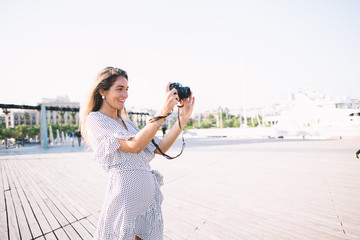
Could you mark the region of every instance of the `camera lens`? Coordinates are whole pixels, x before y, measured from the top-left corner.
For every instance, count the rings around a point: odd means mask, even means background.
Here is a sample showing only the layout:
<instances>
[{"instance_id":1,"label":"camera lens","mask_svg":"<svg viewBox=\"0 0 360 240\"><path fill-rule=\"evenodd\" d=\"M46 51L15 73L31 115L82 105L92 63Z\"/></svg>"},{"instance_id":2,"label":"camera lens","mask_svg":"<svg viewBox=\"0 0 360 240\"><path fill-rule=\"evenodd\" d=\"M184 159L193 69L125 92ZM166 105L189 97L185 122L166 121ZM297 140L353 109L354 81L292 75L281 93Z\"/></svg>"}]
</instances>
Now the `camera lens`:
<instances>
[{"instance_id":1,"label":"camera lens","mask_svg":"<svg viewBox=\"0 0 360 240\"><path fill-rule=\"evenodd\" d=\"M170 86L170 90L174 88L177 90L180 100L183 99L189 98L191 95L191 91L189 87L181 87L183 86L179 83L171 83Z\"/></svg>"}]
</instances>

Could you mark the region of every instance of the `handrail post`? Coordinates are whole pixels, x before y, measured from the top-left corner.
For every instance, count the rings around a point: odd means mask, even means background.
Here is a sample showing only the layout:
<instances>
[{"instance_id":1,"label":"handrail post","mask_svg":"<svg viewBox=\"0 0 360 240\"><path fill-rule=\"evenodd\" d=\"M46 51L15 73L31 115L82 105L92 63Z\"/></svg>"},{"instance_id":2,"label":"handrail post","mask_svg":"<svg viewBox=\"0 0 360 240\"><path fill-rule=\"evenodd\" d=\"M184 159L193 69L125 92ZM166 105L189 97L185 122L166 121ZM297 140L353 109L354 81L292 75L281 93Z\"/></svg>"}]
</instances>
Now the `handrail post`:
<instances>
[{"instance_id":1,"label":"handrail post","mask_svg":"<svg viewBox=\"0 0 360 240\"><path fill-rule=\"evenodd\" d=\"M47 129L46 112L46 107L45 105L41 105L41 126L40 130L41 136L41 144L43 147L44 148L48 148L48 138Z\"/></svg>"}]
</instances>

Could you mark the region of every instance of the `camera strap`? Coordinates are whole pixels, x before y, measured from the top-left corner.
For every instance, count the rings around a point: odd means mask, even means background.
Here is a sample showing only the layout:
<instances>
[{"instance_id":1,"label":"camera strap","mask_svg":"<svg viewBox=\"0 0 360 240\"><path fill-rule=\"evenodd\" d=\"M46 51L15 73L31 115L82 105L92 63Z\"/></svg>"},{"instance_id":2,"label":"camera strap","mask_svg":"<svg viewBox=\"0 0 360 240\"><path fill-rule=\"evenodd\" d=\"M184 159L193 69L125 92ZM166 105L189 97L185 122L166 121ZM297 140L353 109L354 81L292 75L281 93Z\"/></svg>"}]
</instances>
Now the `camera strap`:
<instances>
[{"instance_id":1,"label":"camera strap","mask_svg":"<svg viewBox=\"0 0 360 240\"><path fill-rule=\"evenodd\" d=\"M182 154L186 144L185 143L183 133L183 129L182 131L182 148L179 154L173 157L170 156L166 154L162 151L158 145L158 144L155 143L154 139L151 140L151 141L154 145L156 148L161 154L162 155L169 160L170 160L174 159L178 157ZM180 129L181 129L180 119L179 110L178 108L178 120L178 121ZM159 120L157 119L168 117L166 116L161 116L159 117L155 117L156 120ZM177 108L181 107L183 106L177 106L179 107ZM170 112L169 116L171 114Z\"/></svg>"}]
</instances>

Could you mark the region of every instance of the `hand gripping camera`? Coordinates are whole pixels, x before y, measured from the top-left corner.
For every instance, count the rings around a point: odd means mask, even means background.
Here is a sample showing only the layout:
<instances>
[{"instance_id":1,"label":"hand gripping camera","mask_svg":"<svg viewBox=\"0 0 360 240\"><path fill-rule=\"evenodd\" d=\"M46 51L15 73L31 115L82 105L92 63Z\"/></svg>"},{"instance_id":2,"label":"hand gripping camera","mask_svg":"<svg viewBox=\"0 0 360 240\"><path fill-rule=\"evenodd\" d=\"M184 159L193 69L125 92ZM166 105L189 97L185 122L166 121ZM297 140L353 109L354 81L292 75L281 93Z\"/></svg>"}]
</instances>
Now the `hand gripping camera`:
<instances>
[{"instance_id":1,"label":"hand gripping camera","mask_svg":"<svg viewBox=\"0 0 360 240\"><path fill-rule=\"evenodd\" d=\"M177 90L179 98L179 100L185 99L191 97L191 91L189 87L183 87L180 83L176 82L174 82L170 84L169 88L171 91L174 87ZM152 142L158 151L165 157L170 160L179 157L182 153L184 149L185 145L185 143L183 135L182 136L182 142L183 142L181 151L177 156L173 157L170 156L164 153L156 143L154 140L153 138L152 141ZM166 116L161 116L152 118L155 120L155 121L161 118L165 118L171 114L171 111L170 114ZM180 124L180 115L178 112L178 120L179 128L182 129L181 125ZM176 107L180 108L184 106L185 105L179 105Z\"/></svg>"},{"instance_id":2,"label":"hand gripping camera","mask_svg":"<svg viewBox=\"0 0 360 240\"><path fill-rule=\"evenodd\" d=\"M169 89L170 87L170 90L174 88L177 90L179 97L180 100L188 98L191 96L191 92L190 88L186 86L184 88L180 83L176 82L173 82L175 83L171 83Z\"/></svg>"}]
</instances>

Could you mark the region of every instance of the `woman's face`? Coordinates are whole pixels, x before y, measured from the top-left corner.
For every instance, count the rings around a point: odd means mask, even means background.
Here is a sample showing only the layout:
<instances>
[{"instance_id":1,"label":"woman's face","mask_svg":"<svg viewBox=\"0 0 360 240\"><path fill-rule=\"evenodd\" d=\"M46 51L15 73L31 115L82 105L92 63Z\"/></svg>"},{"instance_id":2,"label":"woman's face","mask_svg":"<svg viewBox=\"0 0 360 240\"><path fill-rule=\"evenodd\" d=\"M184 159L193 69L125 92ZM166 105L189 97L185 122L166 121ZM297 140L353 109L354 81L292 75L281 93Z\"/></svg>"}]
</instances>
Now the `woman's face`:
<instances>
[{"instance_id":1,"label":"woman's face","mask_svg":"<svg viewBox=\"0 0 360 240\"><path fill-rule=\"evenodd\" d=\"M116 80L113 85L112 85L108 91L104 91L102 95L106 96L103 103L107 104L112 108L117 110L121 110L124 109L125 105L125 101L128 97L128 81L125 77L121 76L118 76Z\"/></svg>"}]
</instances>

